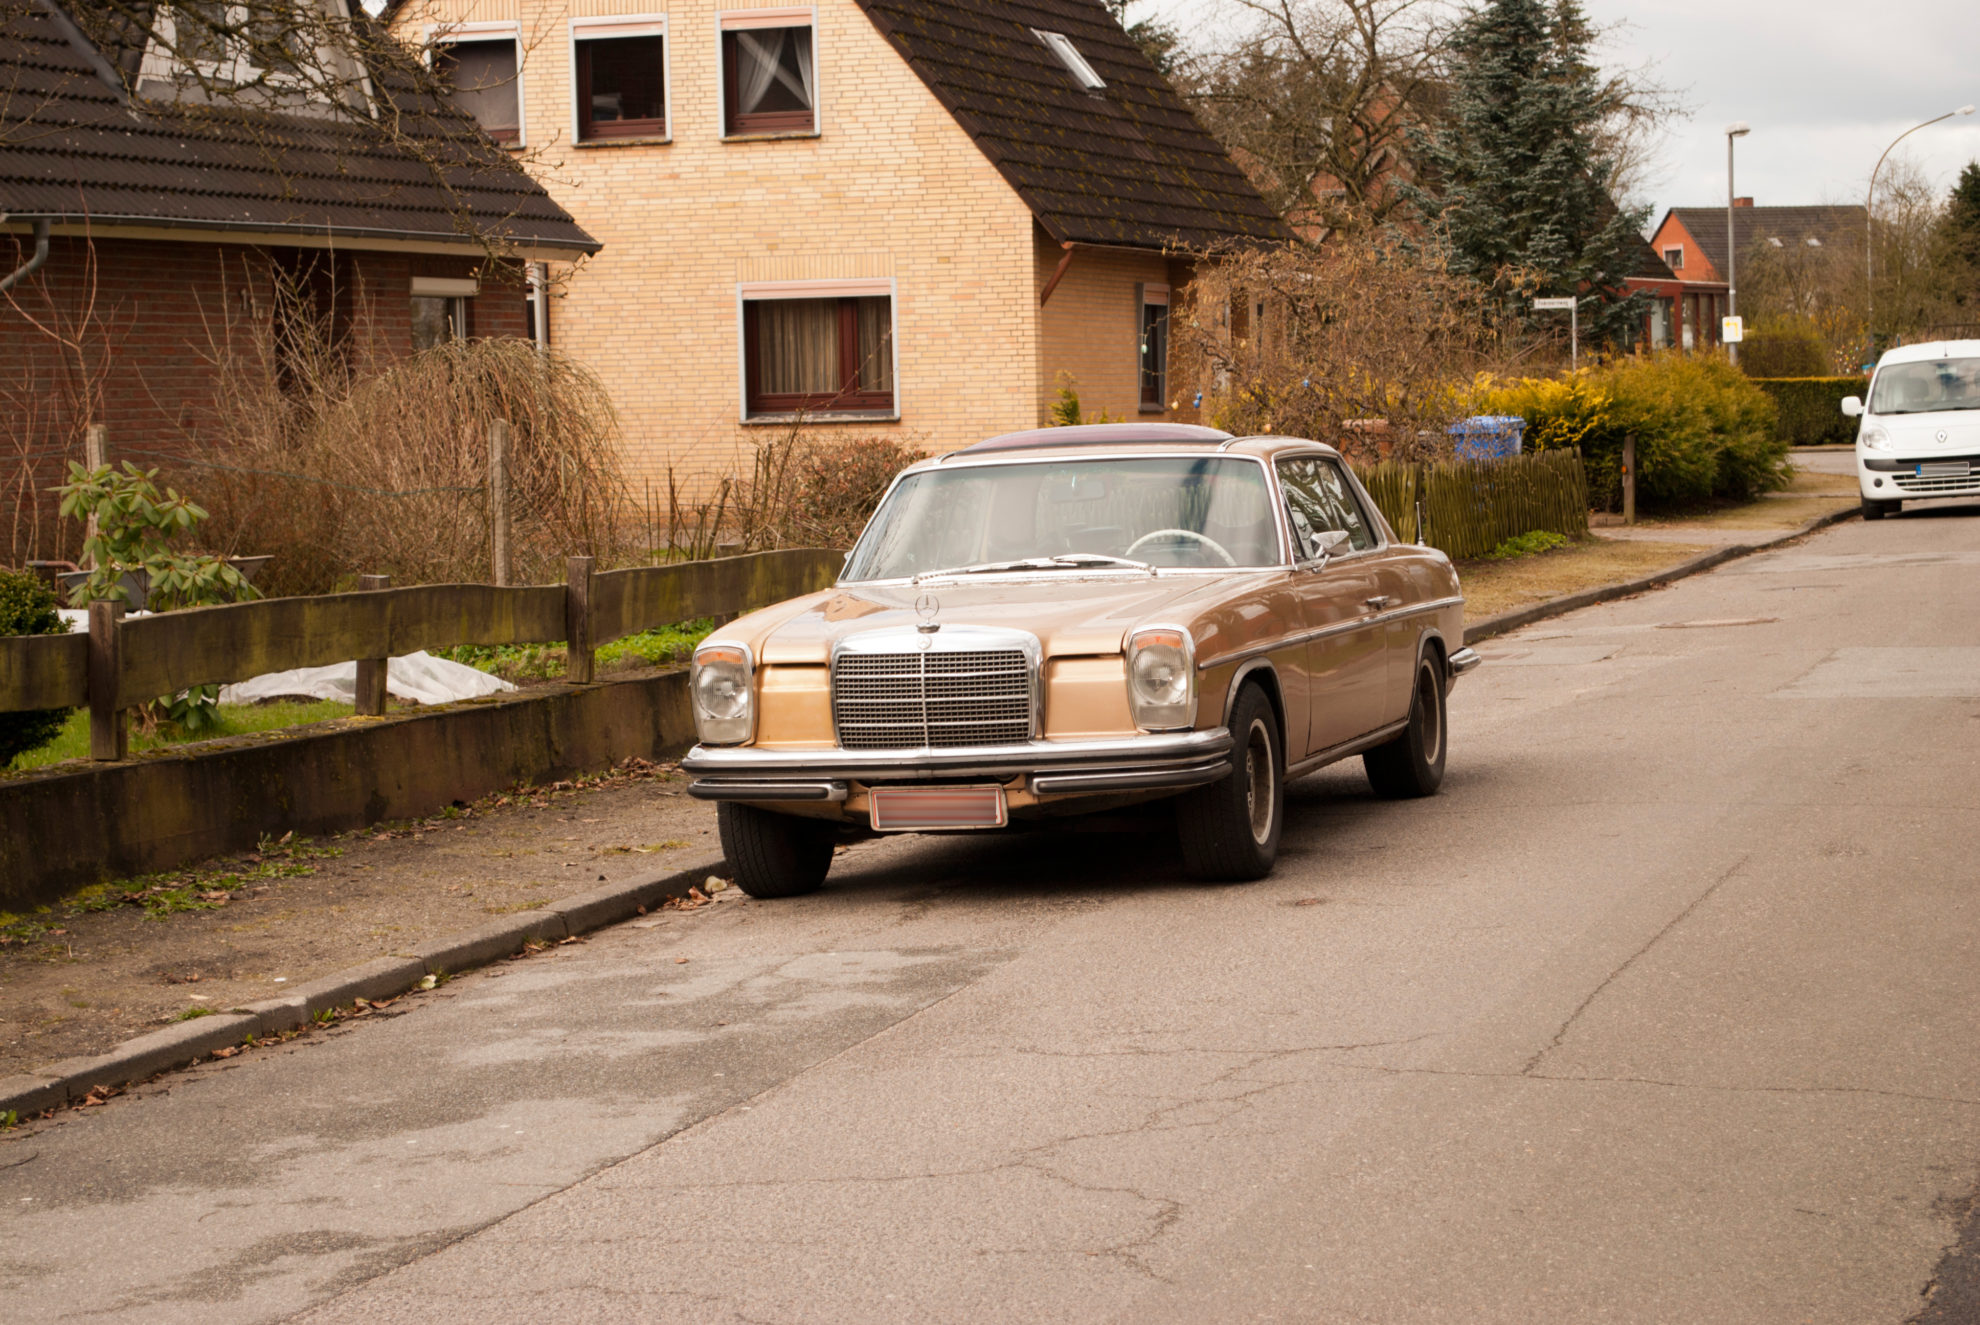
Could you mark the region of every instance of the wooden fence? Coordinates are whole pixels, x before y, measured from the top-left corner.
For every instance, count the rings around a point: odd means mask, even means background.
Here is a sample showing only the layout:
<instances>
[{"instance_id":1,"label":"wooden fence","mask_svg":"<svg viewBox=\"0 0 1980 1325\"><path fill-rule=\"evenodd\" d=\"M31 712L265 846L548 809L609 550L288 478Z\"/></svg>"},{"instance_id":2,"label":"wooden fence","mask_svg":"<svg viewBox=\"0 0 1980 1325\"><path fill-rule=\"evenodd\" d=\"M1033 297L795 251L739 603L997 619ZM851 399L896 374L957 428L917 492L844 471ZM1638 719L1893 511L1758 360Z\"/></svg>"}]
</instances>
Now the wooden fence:
<instances>
[{"instance_id":1,"label":"wooden fence","mask_svg":"<svg viewBox=\"0 0 1980 1325\"><path fill-rule=\"evenodd\" d=\"M1355 469L1399 539L1425 542L1458 559L1482 556L1509 539L1534 530L1548 530L1576 537L1588 532L1588 491L1586 474L1577 451L1555 449L1490 460L1463 460L1421 465L1387 462Z\"/></svg>"},{"instance_id":2,"label":"wooden fence","mask_svg":"<svg viewBox=\"0 0 1980 1325\"><path fill-rule=\"evenodd\" d=\"M273 672L360 661L359 712L383 712L383 660L425 649L565 642L569 646L568 680L590 682L596 648L620 638L687 620L746 612L831 585L846 554L829 549L799 549L599 573L589 557L570 558L566 585L511 587L468 584L369 589L353 593L267 600L122 619L120 604L92 604L88 634L0 638L0 711L89 707L93 759L126 758L130 708L194 686L238 681Z\"/></svg>"}]
</instances>

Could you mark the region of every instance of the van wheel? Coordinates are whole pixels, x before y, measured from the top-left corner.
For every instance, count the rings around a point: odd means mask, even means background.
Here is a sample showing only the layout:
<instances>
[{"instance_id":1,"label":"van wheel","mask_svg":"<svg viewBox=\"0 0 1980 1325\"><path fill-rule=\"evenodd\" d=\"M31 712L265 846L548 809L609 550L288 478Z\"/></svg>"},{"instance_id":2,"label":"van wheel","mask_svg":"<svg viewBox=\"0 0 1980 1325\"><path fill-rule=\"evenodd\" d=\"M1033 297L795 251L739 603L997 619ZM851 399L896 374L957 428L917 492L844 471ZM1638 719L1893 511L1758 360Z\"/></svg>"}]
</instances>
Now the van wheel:
<instances>
[{"instance_id":1,"label":"van wheel","mask_svg":"<svg viewBox=\"0 0 1980 1325\"><path fill-rule=\"evenodd\" d=\"M831 822L776 813L741 803L723 802L718 805L718 827L723 850L740 889L752 897L762 899L788 898L813 892L821 887L832 862L836 830Z\"/></svg>"},{"instance_id":2,"label":"van wheel","mask_svg":"<svg viewBox=\"0 0 1980 1325\"><path fill-rule=\"evenodd\" d=\"M1447 747L1446 687L1440 662L1434 651L1426 651L1418 661L1406 730L1388 742L1363 753L1364 769L1375 794L1387 798L1411 798L1433 795L1441 784L1445 767Z\"/></svg>"},{"instance_id":3,"label":"van wheel","mask_svg":"<svg viewBox=\"0 0 1980 1325\"><path fill-rule=\"evenodd\" d=\"M1276 860L1283 819L1285 757L1274 706L1259 686L1246 684L1233 707L1230 729L1235 740L1232 772L1221 781L1186 792L1177 802L1178 837L1185 869L1192 877L1207 881L1249 881L1269 875Z\"/></svg>"},{"instance_id":4,"label":"van wheel","mask_svg":"<svg viewBox=\"0 0 1980 1325\"><path fill-rule=\"evenodd\" d=\"M1877 520L1900 511L1902 504L1901 500L1877 500L1864 497L1861 501L1861 515L1864 520Z\"/></svg>"}]
</instances>

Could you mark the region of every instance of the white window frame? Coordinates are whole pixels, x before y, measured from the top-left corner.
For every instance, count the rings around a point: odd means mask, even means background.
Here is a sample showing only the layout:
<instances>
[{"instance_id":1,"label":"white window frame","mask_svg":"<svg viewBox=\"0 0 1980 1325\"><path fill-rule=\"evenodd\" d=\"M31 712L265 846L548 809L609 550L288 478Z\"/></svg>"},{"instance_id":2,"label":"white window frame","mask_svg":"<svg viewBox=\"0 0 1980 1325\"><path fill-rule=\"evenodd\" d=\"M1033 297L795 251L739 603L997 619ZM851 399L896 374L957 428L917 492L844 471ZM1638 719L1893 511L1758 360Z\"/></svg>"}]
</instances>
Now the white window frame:
<instances>
[{"instance_id":1,"label":"white window frame","mask_svg":"<svg viewBox=\"0 0 1980 1325\"><path fill-rule=\"evenodd\" d=\"M522 148L528 146L528 112L526 100L525 49L521 40L519 23L513 20L482 21L428 24L422 28L422 41L429 68L439 47L465 41L470 42L496 40L507 37L515 44L517 72L515 82L518 124L518 136L514 144L497 144L507 148Z\"/></svg>"},{"instance_id":2,"label":"white window frame","mask_svg":"<svg viewBox=\"0 0 1980 1325\"><path fill-rule=\"evenodd\" d=\"M415 276L410 279L409 299L433 298L444 300L449 306L448 315L453 327L455 340L467 340L469 317L467 301L479 295L479 280L474 278L452 278Z\"/></svg>"},{"instance_id":3,"label":"white window frame","mask_svg":"<svg viewBox=\"0 0 1980 1325\"><path fill-rule=\"evenodd\" d=\"M1057 58L1081 89L1086 92L1098 92L1106 88L1106 83L1067 35L1059 32L1032 28L1032 32Z\"/></svg>"},{"instance_id":4,"label":"white window frame","mask_svg":"<svg viewBox=\"0 0 1980 1325\"><path fill-rule=\"evenodd\" d=\"M822 76L823 36L815 5L719 10L715 17L715 43L717 138L725 142L751 142L822 137L824 129L825 89ZM812 32L812 53L814 101L812 130L805 132L787 132L764 134L732 134L728 132L726 66L722 51L723 33L734 30L752 28L783 28L809 26Z\"/></svg>"},{"instance_id":5,"label":"white window frame","mask_svg":"<svg viewBox=\"0 0 1980 1325\"><path fill-rule=\"evenodd\" d=\"M1135 392L1138 412L1147 414L1168 413L1169 366L1171 331L1165 317L1159 373L1162 399L1151 405L1143 398L1143 381L1145 349L1143 341L1147 319L1147 308L1154 307L1169 308L1171 304L1171 286L1166 283L1136 283L1137 292L1134 335L1136 349Z\"/></svg>"},{"instance_id":6,"label":"white window frame","mask_svg":"<svg viewBox=\"0 0 1980 1325\"><path fill-rule=\"evenodd\" d=\"M665 12L638 14L573 17L569 21L569 74L571 90L570 127L572 145L585 148L618 145L659 145L673 142L675 125L673 61L674 43ZM655 35L663 39L663 110L667 130L661 135L586 139L581 136L578 79L578 43L582 40Z\"/></svg>"},{"instance_id":7,"label":"white window frame","mask_svg":"<svg viewBox=\"0 0 1980 1325\"><path fill-rule=\"evenodd\" d=\"M1682 246L1669 246L1662 249L1660 256L1667 267L1671 268L1674 272L1681 271L1683 267L1684 250ZM1672 254L1676 254L1679 260L1673 264L1670 260Z\"/></svg>"},{"instance_id":8,"label":"white window frame","mask_svg":"<svg viewBox=\"0 0 1980 1325\"><path fill-rule=\"evenodd\" d=\"M902 380L900 374L901 312L897 280L892 277L737 282L734 308L737 357L738 422L744 425L772 425L789 423L791 414L751 415L749 406L745 305L750 302L784 299L854 298L887 296L891 319L891 372L893 402L891 411L842 411L806 415L807 419L818 422L898 422L902 416Z\"/></svg>"},{"instance_id":9,"label":"white window frame","mask_svg":"<svg viewBox=\"0 0 1980 1325\"><path fill-rule=\"evenodd\" d=\"M141 59L140 78L155 78L168 81L189 70L200 78L234 84L265 78L270 87L299 89L307 87L307 80L295 74L279 70L266 70L250 61L245 51L231 50L224 61L191 61L174 53L180 41L177 26L178 5L167 3L162 6L162 31L151 38ZM225 4L226 22L235 25L246 21L249 9L245 5ZM314 57L320 64L323 55L319 48ZM167 50L165 43L168 39L173 50Z\"/></svg>"}]
</instances>

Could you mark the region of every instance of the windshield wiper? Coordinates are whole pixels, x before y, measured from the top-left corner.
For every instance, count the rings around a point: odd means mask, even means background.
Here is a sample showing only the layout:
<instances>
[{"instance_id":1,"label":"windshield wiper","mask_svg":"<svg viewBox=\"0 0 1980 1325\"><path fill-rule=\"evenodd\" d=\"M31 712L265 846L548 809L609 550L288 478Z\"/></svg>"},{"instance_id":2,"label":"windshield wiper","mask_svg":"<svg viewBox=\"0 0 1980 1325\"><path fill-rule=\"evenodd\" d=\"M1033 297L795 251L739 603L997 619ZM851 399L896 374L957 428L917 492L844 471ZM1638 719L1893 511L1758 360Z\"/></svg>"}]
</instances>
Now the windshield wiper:
<instances>
[{"instance_id":1,"label":"windshield wiper","mask_svg":"<svg viewBox=\"0 0 1980 1325\"><path fill-rule=\"evenodd\" d=\"M1119 566L1148 571L1151 575L1157 572L1151 564L1131 559L1096 553L1074 553L1047 557L1036 557L974 564L917 573L911 580L916 583L931 578L1024 570L1048 570L1096 565Z\"/></svg>"}]
</instances>

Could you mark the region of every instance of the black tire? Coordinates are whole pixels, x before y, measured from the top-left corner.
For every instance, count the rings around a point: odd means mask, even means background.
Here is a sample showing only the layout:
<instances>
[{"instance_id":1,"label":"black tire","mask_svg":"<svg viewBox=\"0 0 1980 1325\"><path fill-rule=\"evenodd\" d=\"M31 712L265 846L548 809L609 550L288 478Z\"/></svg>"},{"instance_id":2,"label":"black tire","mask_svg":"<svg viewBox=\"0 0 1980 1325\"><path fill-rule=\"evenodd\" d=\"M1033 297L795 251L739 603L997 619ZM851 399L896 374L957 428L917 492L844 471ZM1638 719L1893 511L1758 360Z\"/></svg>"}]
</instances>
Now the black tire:
<instances>
[{"instance_id":1,"label":"black tire","mask_svg":"<svg viewBox=\"0 0 1980 1325\"><path fill-rule=\"evenodd\" d=\"M745 804L725 802L718 804L718 824L723 851L742 891L757 899L789 898L813 892L821 888L831 864L837 831L831 822L776 813Z\"/></svg>"},{"instance_id":2,"label":"black tire","mask_svg":"<svg viewBox=\"0 0 1980 1325\"><path fill-rule=\"evenodd\" d=\"M1407 727L1397 737L1364 753L1363 762L1369 783L1378 796L1397 799L1427 796L1436 793L1444 773L1448 741L1446 687L1441 661L1433 650L1426 650L1419 659L1413 683Z\"/></svg>"},{"instance_id":3,"label":"black tire","mask_svg":"<svg viewBox=\"0 0 1980 1325\"><path fill-rule=\"evenodd\" d=\"M1864 520L1878 520L1901 511L1902 500L1877 500L1865 497L1861 499L1861 515Z\"/></svg>"},{"instance_id":4,"label":"black tire","mask_svg":"<svg viewBox=\"0 0 1980 1325\"><path fill-rule=\"evenodd\" d=\"M1284 814L1284 749L1276 710L1260 686L1246 684L1233 707L1230 728L1236 742L1233 772L1218 782L1186 792L1177 802L1178 835L1184 867L1192 877L1207 881L1249 881L1269 875L1276 860Z\"/></svg>"}]
</instances>

